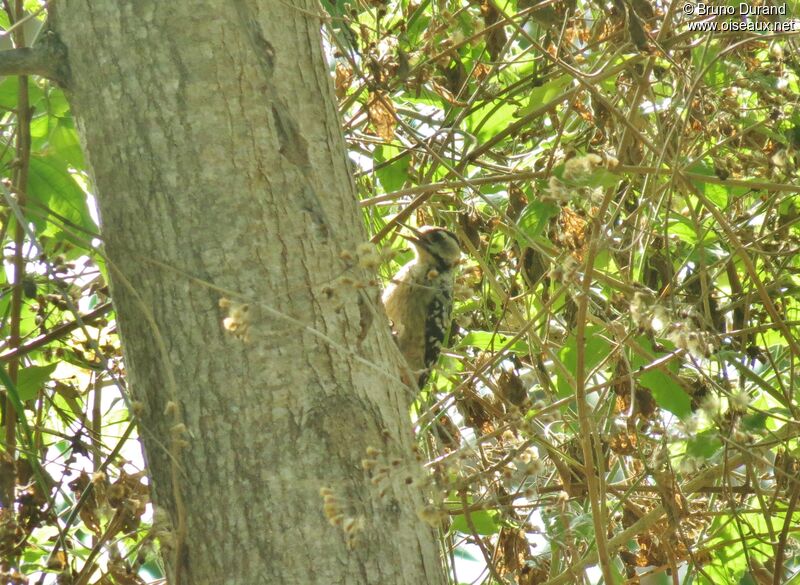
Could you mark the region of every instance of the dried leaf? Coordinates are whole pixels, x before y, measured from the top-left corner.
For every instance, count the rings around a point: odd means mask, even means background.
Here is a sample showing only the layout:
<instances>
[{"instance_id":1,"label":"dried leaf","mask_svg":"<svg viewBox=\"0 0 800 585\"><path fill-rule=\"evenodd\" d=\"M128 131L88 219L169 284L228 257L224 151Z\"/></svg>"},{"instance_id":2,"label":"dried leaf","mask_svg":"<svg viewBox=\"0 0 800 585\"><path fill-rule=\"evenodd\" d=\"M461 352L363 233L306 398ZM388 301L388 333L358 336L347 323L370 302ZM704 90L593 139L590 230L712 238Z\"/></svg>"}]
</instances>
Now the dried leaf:
<instances>
[{"instance_id":1,"label":"dried leaf","mask_svg":"<svg viewBox=\"0 0 800 585\"><path fill-rule=\"evenodd\" d=\"M370 94L367 104L367 108L369 121L375 133L384 140L388 142L392 141L395 135L396 121L396 111L391 101L383 91Z\"/></svg>"},{"instance_id":2,"label":"dried leaf","mask_svg":"<svg viewBox=\"0 0 800 585\"><path fill-rule=\"evenodd\" d=\"M347 92L352 83L353 77L353 71L351 67L341 62L337 62L335 70L335 93L337 98L341 100L347 95Z\"/></svg>"}]
</instances>

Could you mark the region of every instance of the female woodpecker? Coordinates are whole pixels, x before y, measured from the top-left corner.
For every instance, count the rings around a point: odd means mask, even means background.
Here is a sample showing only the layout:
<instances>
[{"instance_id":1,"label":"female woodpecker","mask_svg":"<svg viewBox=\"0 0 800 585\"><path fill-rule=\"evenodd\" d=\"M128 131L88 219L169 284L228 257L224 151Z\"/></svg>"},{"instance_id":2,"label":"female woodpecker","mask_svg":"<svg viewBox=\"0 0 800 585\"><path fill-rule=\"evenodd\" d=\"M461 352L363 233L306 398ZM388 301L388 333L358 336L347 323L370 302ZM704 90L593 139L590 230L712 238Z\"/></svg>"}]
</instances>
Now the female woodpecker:
<instances>
[{"instance_id":1,"label":"female woodpecker","mask_svg":"<svg viewBox=\"0 0 800 585\"><path fill-rule=\"evenodd\" d=\"M454 276L454 270L461 256L461 250L456 236L450 231L439 227L425 226L418 229L409 228L414 236L403 236L414 246L415 258L400 269L384 292L382 300L393 327L398 345L411 370L417 376L417 384L420 389L424 386L438 358L442 344L450 330Z\"/></svg>"}]
</instances>

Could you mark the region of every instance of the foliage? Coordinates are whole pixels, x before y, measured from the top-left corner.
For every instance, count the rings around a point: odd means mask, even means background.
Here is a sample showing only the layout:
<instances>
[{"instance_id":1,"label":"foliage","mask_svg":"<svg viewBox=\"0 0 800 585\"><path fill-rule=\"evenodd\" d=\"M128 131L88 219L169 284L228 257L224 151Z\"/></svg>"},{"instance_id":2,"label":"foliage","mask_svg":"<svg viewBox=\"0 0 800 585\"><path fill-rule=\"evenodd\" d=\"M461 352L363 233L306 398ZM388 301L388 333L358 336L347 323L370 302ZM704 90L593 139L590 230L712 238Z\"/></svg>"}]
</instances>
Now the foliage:
<instances>
[{"instance_id":1,"label":"foliage","mask_svg":"<svg viewBox=\"0 0 800 585\"><path fill-rule=\"evenodd\" d=\"M396 233L404 223L446 225L458 234L465 251L449 348L411 410L429 478L422 518L441 530L444 561L462 582L466 567L480 565L485 583L635 582L646 573L684 583L780 583L798 576L800 550L794 536L800 492L796 384L800 362L800 255L798 56L796 36L761 32L717 33L690 28L698 22L726 22L726 17L687 16L679 4L639 0L540 2L533 0L321 0L326 46L367 230L384 249L398 254L381 269L386 279L408 258ZM7 260L2 291L4 448L0 454L0 556L8 583L43 573L69 573L79 583L141 583L162 577L154 553L159 527L149 515L135 429L124 399L124 369L109 301L100 241L86 201L88 177L64 93L41 79L0 82L3 129L1 233ZM800 15L798 2L787 2L787 14Z\"/></svg>"},{"instance_id":2,"label":"foliage","mask_svg":"<svg viewBox=\"0 0 800 585\"><path fill-rule=\"evenodd\" d=\"M550 2L473 0L462 2L329 2L328 40L335 47L334 78L368 227L382 246L400 249L404 244L393 236L405 223L446 225L458 234L466 249L450 346L431 385L418 397L414 413L435 482L430 504L447 512L442 535L448 548L482 557L485 582L566 583L583 574L613 582L672 571L684 583L762 582L764 572L778 573L776 584L799 568L792 528L798 518L794 381L798 360L798 149L799 143L797 39L787 35L724 35L691 30L692 22L726 20L693 17L657 2ZM384 267L387 278L401 262Z\"/></svg>"}]
</instances>

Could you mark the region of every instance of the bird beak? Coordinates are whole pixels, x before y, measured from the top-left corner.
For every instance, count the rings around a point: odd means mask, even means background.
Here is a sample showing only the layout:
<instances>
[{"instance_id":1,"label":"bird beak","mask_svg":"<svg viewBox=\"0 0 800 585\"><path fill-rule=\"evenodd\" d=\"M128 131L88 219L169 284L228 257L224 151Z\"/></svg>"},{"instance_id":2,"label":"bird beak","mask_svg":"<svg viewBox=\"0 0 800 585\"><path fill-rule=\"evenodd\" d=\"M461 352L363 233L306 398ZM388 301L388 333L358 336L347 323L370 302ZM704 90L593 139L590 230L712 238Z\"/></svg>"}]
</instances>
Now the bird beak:
<instances>
[{"instance_id":1,"label":"bird beak","mask_svg":"<svg viewBox=\"0 0 800 585\"><path fill-rule=\"evenodd\" d=\"M416 229L410 226L403 224L414 236L405 235L399 232L400 237L406 240L417 244L421 243L419 238L421 237L421 233Z\"/></svg>"}]
</instances>

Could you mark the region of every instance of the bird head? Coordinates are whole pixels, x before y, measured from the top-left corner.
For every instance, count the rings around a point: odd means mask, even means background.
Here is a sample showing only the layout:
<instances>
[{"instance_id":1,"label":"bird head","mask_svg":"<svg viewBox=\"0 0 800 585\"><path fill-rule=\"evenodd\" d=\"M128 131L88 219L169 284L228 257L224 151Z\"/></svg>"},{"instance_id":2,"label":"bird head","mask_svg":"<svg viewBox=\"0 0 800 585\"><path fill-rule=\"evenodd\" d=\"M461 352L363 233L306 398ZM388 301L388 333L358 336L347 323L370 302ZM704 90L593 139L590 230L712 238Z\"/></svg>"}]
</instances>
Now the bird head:
<instances>
[{"instance_id":1,"label":"bird head","mask_svg":"<svg viewBox=\"0 0 800 585\"><path fill-rule=\"evenodd\" d=\"M451 269L460 260L461 250L456 234L446 229L432 226L424 226L417 229L411 227L407 228L412 232L413 236L402 236L413 244L418 257L422 260L431 260L442 269Z\"/></svg>"}]
</instances>

